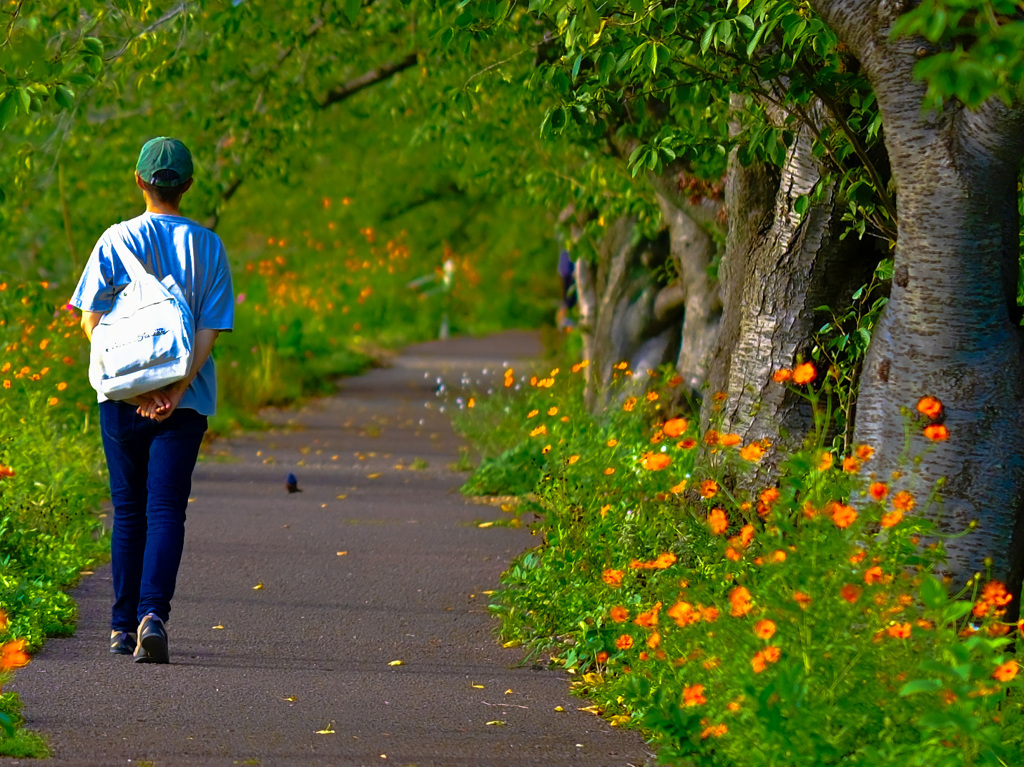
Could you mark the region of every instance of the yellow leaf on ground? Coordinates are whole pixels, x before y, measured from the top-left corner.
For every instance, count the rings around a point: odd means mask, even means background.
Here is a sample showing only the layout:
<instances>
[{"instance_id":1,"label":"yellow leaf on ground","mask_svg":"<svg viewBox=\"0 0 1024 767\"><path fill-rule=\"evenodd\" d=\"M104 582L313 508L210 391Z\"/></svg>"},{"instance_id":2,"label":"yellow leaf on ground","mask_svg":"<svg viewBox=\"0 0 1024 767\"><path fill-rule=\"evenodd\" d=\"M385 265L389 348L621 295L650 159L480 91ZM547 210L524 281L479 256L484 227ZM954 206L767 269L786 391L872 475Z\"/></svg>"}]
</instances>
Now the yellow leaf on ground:
<instances>
[{"instance_id":1,"label":"yellow leaf on ground","mask_svg":"<svg viewBox=\"0 0 1024 767\"><path fill-rule=\"evenodd\" d=\"M485 689L485 686L480 684L472 683L471 684L472 687L478 689Z\"/></svg>"},{"instance_id":2,"label":"yellow leaf on ground","mask_svg":"<svg viewBox=\"0 0 1024 767\"><path fill-rule=\"evenodd\" d=\"M501 645L505 648L512 648L520 646L523 643L519 640L513 640L506 642Z\"/></svg>"},{"instance_id":3,"label":"yellow leaf on ground","mask_svg":"<svg viewBox=\"0 0 1024 767\"><path fill-rule=\"evenodd\" d=\"M265 586L261 583L257 583L256 585L252 587L254 591L255 590L262 590Z\"/></svg>"},{"instance_id":4,"label":"yellow leaf on ground","mask_svg":"<svg viewBox=\"0 0 1024 767\"><path fill-rule=\"evenodd\" d=\"M493 720L486 722L486 725L491 726L502 726L506 725L506 722L501 720Z\"/></svg>"},{"instance_id":5,"label":"yellow leaf on ground","mask_svg":"<svg viewBox=\"0 0 1024 767\"><path fill-rule=\"evenodd\" d=\"M507 695L509 694L513 694L513 690L510 688L503 693Z\"/></svg>"},{"instance_id":6,"label":"yellow leaf on ground","mask_svg":"<svg viewBox=\"0 0 1024 767\"><path fill-rule=\"evenodd\" d=\"M347 494L339 494L339 495L335 497L339 500L343 500L347 498Z\"/></svg>"},{"instance_id":7,"label":"yellow leaf on ground","mask_svg":"<svg viewBox=\"0 0 1024 767\"><path fill-rule=\"evenodd\" d=\"M295 702L297 701L297 697L293 695L286 697L282 699L289 702Z\"/></svg>"},{"instance_id":8,"label":"yellow leaf on ground","mask_svg":"<svg viewBox=\"0 0 1024 767\"><path fill-rule=\"evenodd\" d=\"M373 473L366 475L368 479L375 479L380 477L382 473L378 472L377 473Z\"/></svg>"},{"instance_id":9,"label":"yellow leaf on ground","mask_svg":"<svg viewBox=\"0 0 1024 767\"><path fill-rule=\"evenodd\" d=\"M348 553L348 551L338 551L337 554L337 556L346 556Z\"/></svg>"},{"instance_id":10,"label":"yellow leaf on ground","mask_svg":"<svg viewBox=\"0 0 1024 767\"><path fill-rule=\"evenodd\" d=\"M578 709L580 711L597 715L600 715L601 711L599 707L595 705L590 706L582 707Z\"/></svg>"},{"instance_id":11,"label":"yellow leaf on ground","mask_svg":"<svg viewBox=\"0 0 1024 767\"><path fill-rule=\"evenodd\" d=\"M404 661L400 660L393 660L388 663L389 666L400 666L404 664Z\"/></svg>"},{"instance_id":12,"label":"yellow leaf on ground","mask_svg":"<svg viewBox=\"0 0 1024 767\"><path fill-rule=\"evenodd\" d=\"M219 624L212 627L213 630L219 630L224 629L224 626Z\"/></svg>"},{"instance_id":13,"label":"yellow leaf on ground","mask_svg":"<svg viewBox=\"0 0 1024 767\"><path fill-rule=\"evenodd\" d=\"M494 525L494 521L489 521L487 522L479 523L478 526L480 528L488 528Z\"/></svg>"},{"instance_id":14,"label":"yellow leaf on ground","mask_svg":"<svg viewBox=\"0 0 1024 767\"><path fill-rule=\"evenodd\" d=\"M560 706L556 706L554 709L555 712L563 712L565 711L564 707Z\"/></svg>"}]
</instances>

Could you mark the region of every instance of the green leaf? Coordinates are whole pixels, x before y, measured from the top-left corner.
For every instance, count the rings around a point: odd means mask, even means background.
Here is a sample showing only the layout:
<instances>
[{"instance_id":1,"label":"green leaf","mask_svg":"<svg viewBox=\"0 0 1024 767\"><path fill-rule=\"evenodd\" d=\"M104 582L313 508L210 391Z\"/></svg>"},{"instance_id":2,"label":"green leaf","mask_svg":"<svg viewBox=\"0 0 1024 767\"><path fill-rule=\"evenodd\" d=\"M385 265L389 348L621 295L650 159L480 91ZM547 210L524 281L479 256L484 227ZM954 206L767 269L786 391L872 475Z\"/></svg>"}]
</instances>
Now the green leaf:
<instances>
[{"instance_id":1,"label":"green leaf","mask_svg":"<svg viewBox=\"0 0 1024 767\"><path fill-rule=\"evenodd\" d=\"M803 216L809 208L810 204L810 199L808 195L804 194L796 198L793 204L793 209L798 215Z\"/></svg>"},{"instance_id":2,"label":"green leaf","mask_svg":"<svg viewBox=\"0 0 1024 767\"><path fill-rule=\"evenodd\" d=\"M907 683L900 689L899 694L902 698L919 693L926 692L934 692L943 688L944 684L942 680L938 679L923 679L919 680L914 680Z\"/></svg>"},{"instance_id":3,"label":"green leaf","mask_svg":"<svg viewBox=\"0 0 1024 767\"><path fill-rule=\"evenodd\" d=\"M710 47L715 28L715 25L711 25L705 29L700 41L700 48L702 53L706 53Z\"/></svg>"},{"instance_id":4,"label":"green leaf","mask_svg":"<svg viewBox=\"0 0 1024 767\"><path fill-rule=\"evenodd\" d=\"M343 0L342 5L342 12L350 23L354 23L360 11L362 0Z\"/></svg>"},{"instance_id":5,"label":"green leaf","mask_svg":"<svg viewBox=\"0 0 1024 767\"><path fill-rule=\"evenodd\" d=\"M973 605L968 602L957 602L947 606L943 611L942 616L943 622L950 623L956 622L968 614L973 609Z\"/></svg>"},{"instance_id":6,"label":"green leaf","mask_svg":"<svg viewBox=\"0 0 1024 767\"><path fill-rule=\"evenodd\" d=\"M0 96L0 131L4 130L13 119L18 107L12 94L9 92Z\"/></svg>"},{"instance_id":7,"label":"green leaf","mask_svg":"<svg viewBox=\"0 0 1024 767\"><path fill-rule=\"evenodd\" d=\"M56 102L62 109L69 110L73 108L74 104L75 95L73 90L63 85L57 85L54 94Z\"/></svg>"}]
</instances>

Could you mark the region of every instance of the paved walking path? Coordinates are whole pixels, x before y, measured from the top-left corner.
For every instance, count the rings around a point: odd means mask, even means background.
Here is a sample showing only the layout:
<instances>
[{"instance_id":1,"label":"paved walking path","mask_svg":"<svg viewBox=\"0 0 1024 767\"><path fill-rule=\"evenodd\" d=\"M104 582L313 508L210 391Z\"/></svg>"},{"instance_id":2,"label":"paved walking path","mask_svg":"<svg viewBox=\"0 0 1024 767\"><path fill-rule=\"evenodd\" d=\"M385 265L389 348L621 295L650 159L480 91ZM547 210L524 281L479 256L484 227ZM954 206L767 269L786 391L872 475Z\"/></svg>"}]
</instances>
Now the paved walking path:
<instances>
[{"instance_id":1,"label":"paved walking path","mask_svg":"<svg viewBox=\"0 0 1024 767\"><path fill-rule=\"evenodd\" d=\"M76 590L82 616L75 637L52 640L11 685L23 698L29 727L49 736L57 765L254 765L273 766L460 765L477 767L645 765L650 754L637 733L617 730L579 709L563 673L516 665L522 653L498 645L484 592L493 589L510 558L537 541L527 531L475 524L501 515L496 509L469 503L455 492L464 477L449 470L460 446L433 394L437 374L451 379L540 351L535 335L511 333L487 339L438 342L412 347L387 367L347 381L338 395L275 417L281 428L218 443L196 472L182 568L169 628L171 665L138 665L106 651L110 595L109 568L100 568ZM296 473L302 493L288 494L283 481L290 471Z\"/></svg>"}]
</instances>

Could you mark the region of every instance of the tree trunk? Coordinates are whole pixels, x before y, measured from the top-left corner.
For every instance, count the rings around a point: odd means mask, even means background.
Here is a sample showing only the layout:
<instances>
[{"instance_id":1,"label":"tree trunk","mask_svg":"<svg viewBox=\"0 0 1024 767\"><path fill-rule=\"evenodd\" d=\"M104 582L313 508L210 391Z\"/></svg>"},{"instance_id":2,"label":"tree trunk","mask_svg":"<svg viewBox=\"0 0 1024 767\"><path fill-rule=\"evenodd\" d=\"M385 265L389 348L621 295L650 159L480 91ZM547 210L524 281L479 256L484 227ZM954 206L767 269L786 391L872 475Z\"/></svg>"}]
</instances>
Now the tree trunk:
<instances>
[{"instance_id":1,"label":"tree trunk","mask_svg":"<svg viewBox=\"0 0 1024 767\"><path fill-rule=\"evenodd\" d=\"M667 238L634 242L636 222L630 218L621 218L609 225L598 250L598 263L581 261L576 268L585 356L590 362L587 371L587 404L592 409L598 409L609 401L610 387L614 372L613 366L621 361L629 364L634 384L629 389L639 388L648 371L677 358L684 297L679 284L666 285L661 282L669 252Z\"/></svg>"},{"instance_id":2,"label":"tree trunk","mask_svg":"<svg viewBox=\"0 0 1024 767\"><path fill-rule=\"evenodd\" d=\"M1024 150L1024 111L989 102L974 113L949 103L941 114L921 114L926 87L911 76L914 63L927 49L925 41L907 38L890 40L889 31L900 9L876 2L814 0L815 7L859 59L876 92L897 193L898 238L891 298L875 331L864 368L856 422L856 438L877 450L873 467L879 479L889 479L893 470L905 472L893 487L911 489L921 502L937 478L945 477L940 506L923 510L948 533L961 533L973 519L980 523L975 534L946 542L951 572L960 584L984 567L986 556L995 559L995 577L1006 579L1019 595L1024 539L1024 348L1019 328L1013 324L1018 266L1017 173ZM915 417L914 407L922 395L936 396L944 403L944 421L950 432L949 442L932 443L922 435L920 419L911 428L907 456L904 407ZM926 452L921 464L907 461Z\"/></svg>"},{"instance_id":3,"label":"tree trunk","mask_svg":"<svg viewBox=\"0 0 1024 767\"><path fill-rule=\"evenodd\" d=\"M852 237L840 241L842 230L831 189L801 217L794 208L797 198L810 192L822 175L813 151L809 129L799 129L778 177L762 166L742 168L732 155L726 189L726 204L729 215L729 234L720 274L724 286L722 326L709 379L711 390L727 395L722 406L707 396L701 416L704 423L722 421L718 428L739 433L747 440L768 438L779 448L798 445L814 425L808 403L771 379L775 370L791 367L798 357L808 358L816 323L815 306L846 306L854 289L868 280L879 256L873 247Z\"/></svg>"}]
</instances>

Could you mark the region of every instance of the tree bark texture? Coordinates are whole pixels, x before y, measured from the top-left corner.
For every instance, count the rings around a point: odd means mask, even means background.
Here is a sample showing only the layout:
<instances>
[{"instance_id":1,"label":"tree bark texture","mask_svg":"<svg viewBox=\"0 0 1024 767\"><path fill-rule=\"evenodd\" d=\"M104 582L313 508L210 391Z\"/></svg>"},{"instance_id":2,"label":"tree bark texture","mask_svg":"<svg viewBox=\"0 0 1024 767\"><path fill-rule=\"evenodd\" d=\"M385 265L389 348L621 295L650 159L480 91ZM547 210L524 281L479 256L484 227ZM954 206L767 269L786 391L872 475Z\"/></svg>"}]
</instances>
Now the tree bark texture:
<instances>
[{"instance_id":1,"label":"tree bark texture","mask_svg":"<svg viewBox=\"0 0 1024 767\"><path fill-rule=\"evenodd\" d=\"M721 204L707 199L693 205L680 191L679 182L683 170L681 166L671 166L661 175L649 174L648 178L655 193L665 223L668 228L671 256L678 274L678 283L684 306L679 353L676 362L677 371L691 391L698 392L706 381L711 352L718 334L722 309L718 281L713 279L709 272L716 250L715 244L707 229L721 208Z\"/></svg>"},{"instance_id":2,"label":"tree bark texture","mask_svg":"<svg viewBox=\"0 0 1024 767\"><path fill-rule=\"evenodd\" d=\"M581 260L577 266L577 280L585 358L589 360L587 384L587 406L597 410L609 401L615 364L628 361L634 384L626 389L638 388L649 371L677 358L684 300L679 284L663 285L666 260L670 257L667 238L652 240L636 237L636 221L625 216L610 224L599 246L597 264Z\"/></svg>"},{"instance_id":3,"label":"tree bark texture","mask_svg":"<svg viewBox=\"0 0 1024 767\"><path fill-rule=\"evenodd\" d=\"M890 39L890 27L904 8L901 4L860 0L812 0L813 6L859 59L876 93L883 120L886 144L897 190L898 233L891 298L875 330L864 368L856 418L855 438L876 448L874 471L886 481L898 467L905 475L893 485L910 489L922 500L936 479L945 477L941 506L927 511L949 534L963 531L971 520L980 521L976 533L946 543L951 573L960 582L983 570L986 556L995 558L995 577L1006 580L1018 594L1024 566L1024 346L1014 322L1019 249L1015 183L1024 149L1024 110L989 102L973 113L951 103L939 114L922 114L925 85L912 79L914 61L930 52L925 41L912 38ZM904 407L912 412L923 394L937 397L943 402L950 441L933 443L923 437L920 422L910 427L909 457L926 453L921 464L907 462Z\"/></svg>"},{"instance_id":4,"label":"tree bark texture","mask_svg":"<svg viewBox=\"0 0 1024 767\"><path fill-rule=\"evenodd\" d=\"M794 209L797 198L810 192L822 176L818 161L813 155L810 130L799 128L779 175L763 166L741 167L733 153L725 189L729 226L726 250L719 272L723 285L723 319L709 379L711 391L726 394L723 405L706 396L701 417L704 424L721 419L720 429L740 433L747 441L768 438L778 448L799 443L814 425L808 403L771 379L775 370L791 367L798 357L809 357L814 332L821 323L814 310L819 305L840 306L849 302L852 292L867 280L878 259L872 246L852 238L840 240L842 229L831 190L801 216Z\"/></svg>"}]
</instances>

